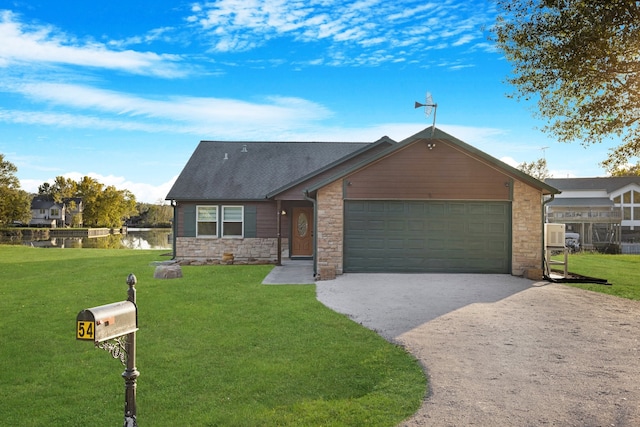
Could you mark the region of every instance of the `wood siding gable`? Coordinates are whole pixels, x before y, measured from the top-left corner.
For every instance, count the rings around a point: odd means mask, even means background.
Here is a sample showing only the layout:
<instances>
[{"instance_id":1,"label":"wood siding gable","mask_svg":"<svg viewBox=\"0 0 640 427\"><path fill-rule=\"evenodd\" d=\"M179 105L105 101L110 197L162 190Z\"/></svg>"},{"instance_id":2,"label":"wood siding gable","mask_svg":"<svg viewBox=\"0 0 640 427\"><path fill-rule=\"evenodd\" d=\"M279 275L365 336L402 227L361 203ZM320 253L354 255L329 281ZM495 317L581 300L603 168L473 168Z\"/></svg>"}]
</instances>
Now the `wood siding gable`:
<instances>
[{"instance_id":1,"label":"wood siding gable","mask_svg":"<svg viewBox=\"0 0 640 427\"><path fill-rule=\"evenodd\" d=\"M510 186L511 178L508 174L468 153L446 140L420 139L389 154L345 177L345 199L428 200L511 200Z\"/></svg>"}]
</instances>

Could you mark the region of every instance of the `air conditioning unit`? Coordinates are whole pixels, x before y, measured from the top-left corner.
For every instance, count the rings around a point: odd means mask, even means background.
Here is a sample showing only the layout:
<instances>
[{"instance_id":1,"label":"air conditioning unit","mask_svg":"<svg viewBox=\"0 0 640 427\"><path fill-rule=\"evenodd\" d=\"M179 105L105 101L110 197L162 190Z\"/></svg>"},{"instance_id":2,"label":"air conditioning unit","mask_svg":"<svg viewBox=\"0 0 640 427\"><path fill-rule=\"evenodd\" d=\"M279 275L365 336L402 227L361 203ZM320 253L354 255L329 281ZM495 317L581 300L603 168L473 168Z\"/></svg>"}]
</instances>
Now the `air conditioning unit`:
<instances>
[{"instance_id":1,"label":"air conditioning unit","mask_svg":"<svg viewBox=\"0 0 640 427\"><path fill-rule=\"evenodd\" d=\"M545 247L550 247L565 248L565 224L549 223L545 223L544 227Z\"/></svg>"}]
</instances>

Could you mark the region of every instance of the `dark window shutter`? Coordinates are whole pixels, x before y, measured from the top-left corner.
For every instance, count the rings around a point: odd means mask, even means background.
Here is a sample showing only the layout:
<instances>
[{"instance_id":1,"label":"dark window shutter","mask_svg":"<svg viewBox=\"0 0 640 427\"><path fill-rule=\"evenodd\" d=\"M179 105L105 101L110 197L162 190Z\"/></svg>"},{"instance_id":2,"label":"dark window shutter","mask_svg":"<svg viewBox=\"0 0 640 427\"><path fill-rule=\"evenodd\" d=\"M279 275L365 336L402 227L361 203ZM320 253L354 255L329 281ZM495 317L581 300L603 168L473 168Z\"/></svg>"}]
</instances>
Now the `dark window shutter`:
<instances>
[{"instance_id":1,"label":"dark window shutter","mask_svg":"<svg viewBox=\"0 0 640 427\"><path fill-rule=\"evenodd\" d=\"M183 208L183 221L184 237L196 237L196 205L185 205Z\"/></svg>"},{"instance_id":2,"label":"dark window shutter","mask_svg":"<svg viewBox=\"0 0 640 427\"><path fill-rule=\"evenodd\" d=\"M249 238L253 238L257 237L257 210L256 206L244 206L244 237Z\"/></svg>"}]
</instances>

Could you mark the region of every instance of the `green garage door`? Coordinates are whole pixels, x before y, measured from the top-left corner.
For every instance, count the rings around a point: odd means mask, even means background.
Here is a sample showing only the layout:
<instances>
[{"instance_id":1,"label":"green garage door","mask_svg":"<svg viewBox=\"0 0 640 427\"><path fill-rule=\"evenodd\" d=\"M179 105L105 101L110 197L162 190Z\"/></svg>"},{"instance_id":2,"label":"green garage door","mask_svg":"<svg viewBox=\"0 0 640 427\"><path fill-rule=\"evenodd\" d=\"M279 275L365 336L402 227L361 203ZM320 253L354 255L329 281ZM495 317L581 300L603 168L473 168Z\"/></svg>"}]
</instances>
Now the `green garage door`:
<instances>
[{"instance_id":1,"label":"green garage door","mask_svg":"<svg viewBox=\"0 0 640 427\"><path fill-rule=\"evenodd\" d=\"M345 201L344 272L440 272L463 273L510 273L511 211L511 202L441 201Z\"/></svg>"}]
</instances>

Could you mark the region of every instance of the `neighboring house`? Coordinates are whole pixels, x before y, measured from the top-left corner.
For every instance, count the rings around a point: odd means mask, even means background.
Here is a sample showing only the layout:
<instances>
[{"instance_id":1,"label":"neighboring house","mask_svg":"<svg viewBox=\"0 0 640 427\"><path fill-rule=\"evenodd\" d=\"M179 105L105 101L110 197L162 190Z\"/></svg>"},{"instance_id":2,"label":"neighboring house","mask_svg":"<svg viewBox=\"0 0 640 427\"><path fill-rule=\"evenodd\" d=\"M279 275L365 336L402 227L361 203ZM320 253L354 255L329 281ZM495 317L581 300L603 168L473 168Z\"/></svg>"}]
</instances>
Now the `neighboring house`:
<instances>
[{"instance_id":1,"label":"neighboring house","mask_svg":"<svg viewBox=\"0 0 640 427\"><path fill-rule=\"evenodd\" d=\"M83 203L81 198L66 198L60 203L36 196L32 201L31 206L32 220L31 218L29 225L34 226L54 228L59 227L81 227L83 223L82 219Z\"/></svg>"},{"instance_id":2,"label":"neighboring house","mask_svg":"<svg viewBox=\"0 0 640 427\"><path fill-rule=\"evenodd\" d=\"M32 200L31 209L32 217L29 224L31 226L48 227L53 228L64 226L65 208L64 204L54 202L54 201L35 198Z\"/></svg>"},{"instance_id":3,"label":"neighboring house","mask_svg":"<svg viewBox=\"0 0 640 427\"><path fill-rule=\"evenodd\" d=\"M528 270L542 272L543 244L544 196L557 193L556 189L437 129L434 136L429 128L398 143L385 137L374 143L300 142L231 142L201 141L167 196L174 207L174 258L183 261L217 262L233 254L235 261L280 263L283 257L313 259L316 273L324 280L346 272L466 272L523 274Z\"/></svg>"},{"instance_id":4,"label":"neighboring house","mask_svg":"<svg viewBox=\"0 0 640 427\"><path fill-rule=\"evenodd\" d=\"M79 197L75 197L73 198L64 198L63 201L65 208L66 215L65 216L65 225L68 227L83 227L83 212L84 208L83 199Z\"/></svg>"},{"instance_id":5,"label":"neighboring house","mask_svg":"<svg viewBox=\"0 0 640 427\"><path fill-rule=\"evenodd\" d=\"M566 223L566 231L580 234L581 245L582 249L592 249L622 251L627 243L640 242L640 176L624 177L578 178L550 178L544 181L550 185L563 191L547 204L547 222Z\"/></svg>"}]
</instances>

